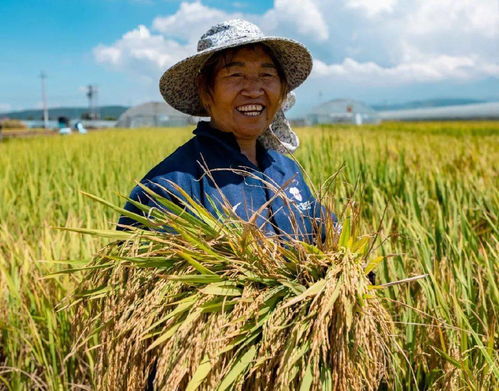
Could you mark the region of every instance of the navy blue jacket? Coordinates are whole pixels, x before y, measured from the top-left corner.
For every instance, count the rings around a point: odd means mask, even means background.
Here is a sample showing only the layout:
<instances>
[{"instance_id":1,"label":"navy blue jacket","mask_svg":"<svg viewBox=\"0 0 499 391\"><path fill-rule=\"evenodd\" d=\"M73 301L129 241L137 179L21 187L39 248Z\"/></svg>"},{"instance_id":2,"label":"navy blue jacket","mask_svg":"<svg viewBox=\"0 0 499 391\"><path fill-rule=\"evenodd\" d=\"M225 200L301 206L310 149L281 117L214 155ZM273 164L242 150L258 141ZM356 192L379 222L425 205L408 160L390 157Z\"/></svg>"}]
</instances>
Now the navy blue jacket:
<instances>
[{"instance_id":1,"label":"navy blue jacket","mask_svg":"<svg viewBox=\"0 0 499 391\"><path fill-rule=\"evenodd\" d=\"M193 138L180 147L150 171L140 182L162 196L175 202L177 198L168 193L178 194L168 181L178 185L214 215L221 210L222 193L237 215L246 220L275 195L274 189L264 184L262 180L272 183L278 188L282 188L289 202L285 202L283 197L277 196L257 219L256 223L269 235L278 235L285 238L290 236L301 240L314 241L322 209L312 195L297 164L289 158L273 150L267 150L257 143L257 159L260 167L255 166L240 150L238 143L232 133L222 132L211 127L208 122L199 122ZM130 198L141 203L152 206L159 206L137 185L131 192ZM122 215L118 224L131 225L135 222ZM130 211L141 214L136 207L127 201L125 208ZM206 169L210 170L210 175L206 175ZM234 169L239 172L233 172L229 170Z\"/></svg>"}]
</instances>

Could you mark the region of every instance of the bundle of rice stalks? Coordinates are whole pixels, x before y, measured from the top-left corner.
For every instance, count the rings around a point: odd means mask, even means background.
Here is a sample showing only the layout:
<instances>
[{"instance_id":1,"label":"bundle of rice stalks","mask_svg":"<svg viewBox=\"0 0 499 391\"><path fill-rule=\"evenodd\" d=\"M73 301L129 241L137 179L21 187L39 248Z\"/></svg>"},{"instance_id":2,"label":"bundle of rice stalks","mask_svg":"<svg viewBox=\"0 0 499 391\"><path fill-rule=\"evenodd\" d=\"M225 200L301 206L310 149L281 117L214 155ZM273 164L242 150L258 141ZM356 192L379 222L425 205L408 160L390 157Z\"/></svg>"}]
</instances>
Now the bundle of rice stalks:
<instances>
[{"instance_id":1,"label":"bundle of rice stalks","mask_svg":"<svg viewBox=\"0 0 499 391\"><path fill-rule=\"evenodd\" d=\"M95 351L94 387L103 390L138 390L143 389L176 390L376 390L382 382L389 382L392 329L391 319L366 276L383 258L372 258L369 237L355 238L353 219L346 219L340 234L332 221L324 221L325 237L316 245L297 240L280 241L267 236L253 223L240 220L228 209L220 216L215 217L180 190L183 196L182 207L147 190L165 209L152 208L137 204L150 218L136 215L90 196L139 221L146 229L134 228L124 232L81 230L75 231L111 237L118 240L100 252L87 269L83 282L76 294L80 314L76 322L80 333L88 334L87 347Z\"/></svg>"}]
</instances>

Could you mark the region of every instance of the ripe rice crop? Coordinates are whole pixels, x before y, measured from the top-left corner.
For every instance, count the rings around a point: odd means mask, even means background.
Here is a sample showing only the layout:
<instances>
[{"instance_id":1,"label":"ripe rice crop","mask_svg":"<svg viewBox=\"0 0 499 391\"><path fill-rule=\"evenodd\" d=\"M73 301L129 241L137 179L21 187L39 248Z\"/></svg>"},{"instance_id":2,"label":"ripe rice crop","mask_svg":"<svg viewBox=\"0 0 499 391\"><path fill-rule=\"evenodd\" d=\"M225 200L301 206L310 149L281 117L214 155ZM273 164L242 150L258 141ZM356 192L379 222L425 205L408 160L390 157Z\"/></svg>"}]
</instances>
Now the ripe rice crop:
<instances>
[{"instance_id":1,"label":"ripe rice crop","mask_svg":"<svg viewBox=\"0 0 499 391\"><path fill-rule=\"evenodd\" d=\"M417 283L397 285L380 291L380 296L392 319L400 346L394 359L393 389L400 390L490 390L499 387L498 350L499 273L497 262L499 250L498 231L499 200L497 175L499 164L499 124L494 122L454 123L386 124L362 127L320 127L299 129L302 145L295 155L310 176L309 183L317 185L341 168L340 173L332 183L330 192L335 198L331 205L338 214L349 201L355 201L362 213L363 232L381 231L374 249L388 258L377 269L378 283L385 283L428 272L429 277ZM73 269L85 268L91 256L108 241L54 230L53 226L88 227L111 230L118 214L83 197L80 190L95 194L115 204L123 203L118 194L128 194L135 180L191 136L188 129L97 131L85 136L49 137L0 142L0 389L13 390L35 389L54 390L95 388L95 352L81 349L89 341L75 341L71 322L76 307L59 310L64 297L68 296L81 281L78 273L63 273L68 264L58 261L70 259Z\"/></svg>"},{"instance_id":2,"label":"ripe rice crop","mask_svg":"<svg viewBox=\"0 0 499 391\"><path fill-rule=\"evenodd\" d=\"M149 219L112 207L141 222L151 229L120 233L121 239L108 246L88 268L75 295L76 303L84 303L76 316L85 339L99 341L95 379L98 389L126 390L143 388L153 372L155 389L208 390L335 390L339 391L376 390L381 381L388 382L391 366L392 324L388 314L371 288L366 274L380 261L380 257L369 260L371 249L369 237L355 238L354 213L347 218L340 234L332 221L326 220L320 231L324 237L317 246L295 239L282 242L265 236L254 223L241 221L226 204L224 217L216 218L186 195L182 204L189 213L151 192L150 196L168 210L141 206ZM115 235L115 232L75 229L95 235ZM288 200L273 190L287 204Z\"/></svg>"}]
</instances>

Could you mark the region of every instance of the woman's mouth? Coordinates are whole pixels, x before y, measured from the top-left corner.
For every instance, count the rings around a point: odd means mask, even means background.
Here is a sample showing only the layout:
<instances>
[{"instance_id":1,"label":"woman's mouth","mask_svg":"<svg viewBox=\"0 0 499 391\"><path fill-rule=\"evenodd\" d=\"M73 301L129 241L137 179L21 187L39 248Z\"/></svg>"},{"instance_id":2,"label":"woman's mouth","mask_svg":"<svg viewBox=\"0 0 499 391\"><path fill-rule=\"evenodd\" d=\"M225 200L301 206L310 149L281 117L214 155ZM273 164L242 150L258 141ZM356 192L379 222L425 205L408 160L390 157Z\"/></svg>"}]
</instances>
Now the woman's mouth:
<instances>
[{"instance_id":1,"label":"woman's mouth","mask_svg":"<svg viewBox=\"0 0 499 391\"><path fill-rule=\"evenodd\" d=\"M236 110L242 114L246 116L255 117L261 114L265 108L263 105L257 104L247 104L249 105L244 105L236 107Z\"/></svg>"}]
</instances>

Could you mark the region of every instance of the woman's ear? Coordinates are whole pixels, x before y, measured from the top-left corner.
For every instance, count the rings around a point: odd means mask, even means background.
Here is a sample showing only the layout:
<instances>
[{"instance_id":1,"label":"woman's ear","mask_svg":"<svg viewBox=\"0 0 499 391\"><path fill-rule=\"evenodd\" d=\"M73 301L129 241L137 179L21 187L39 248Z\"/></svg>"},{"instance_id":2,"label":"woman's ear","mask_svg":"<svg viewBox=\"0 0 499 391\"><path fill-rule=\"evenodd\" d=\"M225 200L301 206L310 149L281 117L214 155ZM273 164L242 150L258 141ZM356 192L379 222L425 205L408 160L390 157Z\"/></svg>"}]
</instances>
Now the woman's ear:
<instances>
[{"instance_id":1,"label":"woman's ear","mask_svg":"<svg viewBox=\"0 0 499 391\"><path fill-rule=\"evenodd\" d=\"M203 106L207 113L210 114L211 108L211 104L210 106L211 100L209 94L208 94L205 92L199 92L200 99Z\"/></svg>"},{"instance_id":2,"label":"woman's ear","mask_svg":"<svg viewBox=\"0 0 499 391\"><path fill-rule=\"evenodd\" d=\"M205 110L210 114L210 109L211 97L208 91L206 91L206 85L201 81L199 76L196 82L198 91L198 95Z\"/></svg>"}]
</instances>

